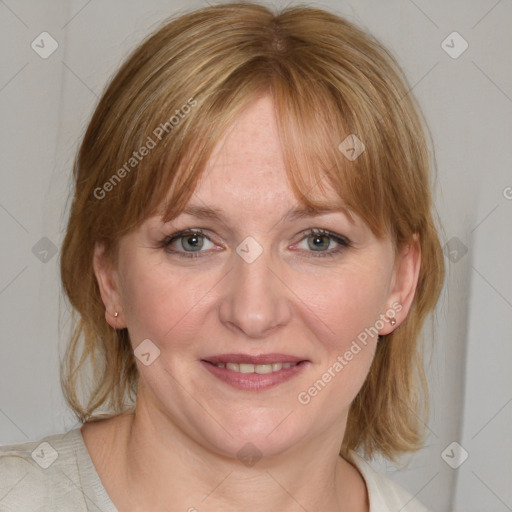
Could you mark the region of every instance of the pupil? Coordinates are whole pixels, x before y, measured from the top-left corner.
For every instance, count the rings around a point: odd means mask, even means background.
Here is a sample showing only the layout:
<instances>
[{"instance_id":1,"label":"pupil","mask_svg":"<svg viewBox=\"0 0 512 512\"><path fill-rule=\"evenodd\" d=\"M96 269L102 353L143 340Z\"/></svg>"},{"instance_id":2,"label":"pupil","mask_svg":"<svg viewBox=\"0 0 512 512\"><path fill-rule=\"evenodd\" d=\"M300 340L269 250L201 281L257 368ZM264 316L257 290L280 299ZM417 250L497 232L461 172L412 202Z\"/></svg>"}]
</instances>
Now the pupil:
<instances>
[{"instance_id":1,"label":"pupil","mask_svg":"<svg viewBox=\"0 0 512 512\"><path fill-rule=\"evenodd\" d=\"M198 243L200 242L200 237L197 235L191 235L185 238L185 239L188 245L192 248L201 248L202 244Z\"/></svg>"},{"instance_id":2,"label":"pupil","mask_svg":"<svg viewBox=\"0 0 512 512\"><path fill-rule=\"evenodd\" d=\"M326 248L328 245L329 241L327 239L327 243L325 243L327 238L326 236L322 235L318 235L313 238L313 242L314 246L312 248L316 250L316 249L320 248Z\"/></svg>"}]
</instances>

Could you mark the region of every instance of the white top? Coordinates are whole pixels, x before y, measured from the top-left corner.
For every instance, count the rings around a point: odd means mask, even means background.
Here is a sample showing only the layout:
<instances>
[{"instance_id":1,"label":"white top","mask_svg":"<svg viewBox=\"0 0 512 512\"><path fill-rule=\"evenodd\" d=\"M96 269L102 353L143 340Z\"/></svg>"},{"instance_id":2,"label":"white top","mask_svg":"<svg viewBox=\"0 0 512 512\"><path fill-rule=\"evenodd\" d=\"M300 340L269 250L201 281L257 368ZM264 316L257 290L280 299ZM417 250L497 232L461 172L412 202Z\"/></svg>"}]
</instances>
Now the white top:
<instances>
[{"instance_id":1,"label":"white top","mask_svg":"<svg viewBox=\"0 0 512 512\"><path fill-rule=\"evenodd\" d=\"M86 512L118 512L105 489L97 473L83 439L80 427L63 434L50 435L40 440L13 445L0 446L0 512ZM367 462L356 453L352 451L352 461L364 478L369 493L370 512L429 512L414 497L398 485L375 471Z\"/></svg>"}]
</instances>

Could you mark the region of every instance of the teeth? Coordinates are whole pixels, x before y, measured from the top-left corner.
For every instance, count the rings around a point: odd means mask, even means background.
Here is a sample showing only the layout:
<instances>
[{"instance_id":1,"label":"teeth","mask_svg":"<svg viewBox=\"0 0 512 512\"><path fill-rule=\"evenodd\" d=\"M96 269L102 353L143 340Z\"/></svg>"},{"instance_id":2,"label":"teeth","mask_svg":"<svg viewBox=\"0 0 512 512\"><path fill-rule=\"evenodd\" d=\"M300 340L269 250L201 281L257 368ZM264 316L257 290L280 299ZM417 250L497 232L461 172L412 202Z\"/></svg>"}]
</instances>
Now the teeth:
<instances>
[{"instance_id":1,"label":"teeth","mask_svg":"<svg viewBox=\"0 0 512 512\"><path fill-rule=\"evenodd\" d=\"M244 364L240 363L239 366L239 372L242 373L254 373L255 369L255 366L252 364Z\"/></svg>"},{"instance_id":2,"label":"teeth","mask_svg":"<svg viewBox=\"0 0 512 512\"><path fill-rule=\"evenodd\" d=\"M263 364L259 365L255 365L254 368L255 373L262 374L272 373L273 371L272 364Z\"/></svg>"},{"instance_id":3,"label":"teeth","mask_svg":"<svg viewBox=\"0 0 512 512\"><path fill-rule=\"evenodd\" d=\"M266 374L279 371L282 369L288 369L297 365L298 363L285 362L287 363L280 363L258 364L256 365L248 363L214 363L214 365L220 368L226 368L229 370L245 374L253 373L262 374Z\"/></svg>"}]
</instances>

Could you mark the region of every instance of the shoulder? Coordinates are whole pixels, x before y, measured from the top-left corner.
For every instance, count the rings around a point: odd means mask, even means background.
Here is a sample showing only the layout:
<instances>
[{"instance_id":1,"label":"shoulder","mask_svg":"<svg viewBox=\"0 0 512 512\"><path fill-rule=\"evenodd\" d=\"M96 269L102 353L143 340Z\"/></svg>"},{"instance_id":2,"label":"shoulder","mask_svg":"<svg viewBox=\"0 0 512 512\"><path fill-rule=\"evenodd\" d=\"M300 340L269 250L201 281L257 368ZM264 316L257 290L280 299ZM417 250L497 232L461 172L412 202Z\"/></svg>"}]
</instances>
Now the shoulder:
<instances>
[{"instance_id":1,"label":"shoulder","mask_svg":"<svg viewBox=\"0 0 512 512\"><path fill-rule=\"evenodd\" d=\"M403 488L396 483L376 471L368 462L355 452L351 451L349 460L355 465L362 475L365 481L368 491L370 506L369 512L395 512L399 510L402 512L429 512L427 508L419 502L416 498Z\"/></svg>"},{"instance_id":2,"label":"shoulder","mask_svg":"<svg viewBox=\"0 0 512 512\"><path fill-rule=\"evenodd\" d=\"M76 494L79 489L79 474L77 460L80 430L76 429L63 434L54 434L39 440L18 444L0 446L0 510L5 511L17 511L60 510L68 503L76 503ZM81 510L79 507L73 510Z\"/></svg>"}]
</instances>

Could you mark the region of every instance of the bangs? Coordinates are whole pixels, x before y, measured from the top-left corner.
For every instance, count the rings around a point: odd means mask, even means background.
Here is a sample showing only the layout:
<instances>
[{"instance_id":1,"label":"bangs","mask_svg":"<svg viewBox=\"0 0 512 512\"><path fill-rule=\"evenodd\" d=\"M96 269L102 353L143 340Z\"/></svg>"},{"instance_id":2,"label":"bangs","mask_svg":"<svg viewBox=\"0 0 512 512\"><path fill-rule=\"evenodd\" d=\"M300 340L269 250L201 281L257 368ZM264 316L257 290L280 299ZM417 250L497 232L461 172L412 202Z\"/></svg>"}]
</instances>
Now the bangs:
<instances>
[{"instance_id":1,"label":"bangs","mask_svg":"<svg viewBox=\"0 0 512 512\"><path fill-rule=\"evenodd\" d=\"M318 72L271 60L255 59L232 73L214 93L194 97L198 105L160 149L159 157L147 162L148 167L143 173L146 179L135 188L145 207L141 214L141 221L153 215L159 215L165 223L179 216L191 198L215 148L227 134L239 115L261 96L268 94L273 98L278 131L286 170L291 188L297 200L313 213L326 208L342 207L362 218L376 236L383 237L389 227L389 211L385 211L384 191L378 165L373 165L368 153L373 149L366 135L361 133L360 126L354 122L355 114L343 100L343 96L330 84L318 79ZM365 139L363 152L351 161L338 147L350 135ZM333 190L336 198L332 200Z\"/></svg>"},{"instance_id":2,"label":"bangs","mask_svg":"<svg viewBox=\"0 0 512 512\"><path fill-rule=\"evenodd\" d=\"M372 142L354 121L354 116L340 91L324 80L317 79L319 72L307 68L298 70L290 68L288 80L283 80L278 73L274 84L274 95L278 112L277 119L285 163L292 188L298 200L313 210L321 208L325 203L323 198L334 191L341 205L361 218L378 238L384 236L389 223L389 213L384 207L381 167L372 165L369 156L373 150ZM354 134L364 145L364 150L354 159L344 145L351 146ZM356 152L358 147L348 148Z\"/></svg>"}]
</instances>

